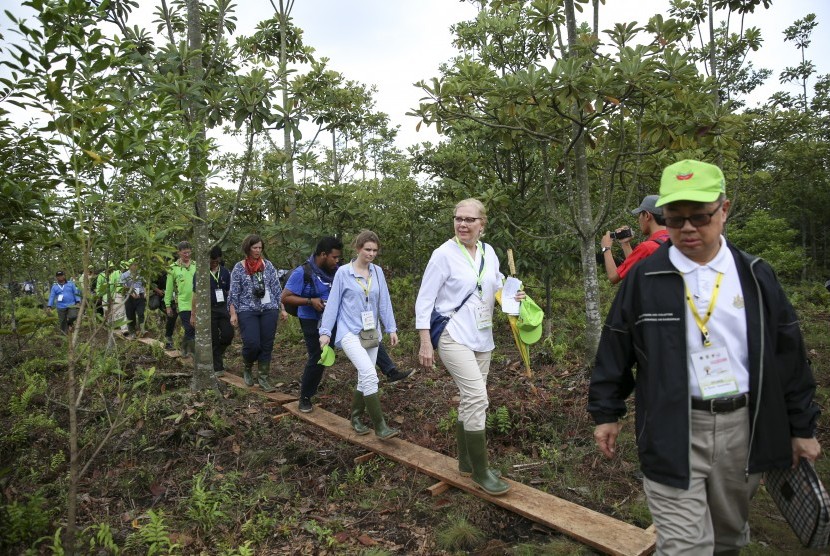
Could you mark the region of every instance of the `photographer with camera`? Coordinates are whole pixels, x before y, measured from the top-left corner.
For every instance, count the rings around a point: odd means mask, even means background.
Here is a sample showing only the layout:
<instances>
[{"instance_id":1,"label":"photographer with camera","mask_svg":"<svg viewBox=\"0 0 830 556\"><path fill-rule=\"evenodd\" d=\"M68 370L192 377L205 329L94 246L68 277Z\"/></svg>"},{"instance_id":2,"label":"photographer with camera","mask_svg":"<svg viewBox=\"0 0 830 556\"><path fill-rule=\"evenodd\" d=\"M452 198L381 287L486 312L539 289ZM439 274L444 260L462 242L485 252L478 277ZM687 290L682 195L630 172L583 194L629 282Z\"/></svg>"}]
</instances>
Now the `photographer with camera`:
<instances>
[{"instance_id":1,"label":"photographer with camera","mask_svg":"<svg viewBox=\"0 0 830 556\"><path fill-rule=\"evenodd\" d=\"M654 206L660 196L656 195L650 195L645 197L638 208L630 212L637 217L641 233L648 238L632 249L630 243L632 236L631 229L626 226L619 228L613 232L606 232L601 241L601 252L605 269L609 280L613 284L619 283L636 263L652 254L669 238L662 215L662 209ZM614 260L611 250L614 238L620 243L626 260L618 266Z\"/></svg>"},{"instance_id":2,"label":"photographer with camera","mask_svg":"<svg viewBox=\"0 0 830 556\"><path fill-rule=\"evenodd\" d=\"M254 361L258 363L258 383L264 392L272 392L276 389L271 386L268 379L278 320L281 312L281 290L275 266L263 257L263 239L254 233L245 238L242 245L246 258L236 263L232 271L228 305L231 323L234 327L239 326L243 345L242 352L244 366L243 379L246 385L250 387L254 385L253 370ZM287 312L282 318L287 318Z\"/></svg>"}]
</instances>

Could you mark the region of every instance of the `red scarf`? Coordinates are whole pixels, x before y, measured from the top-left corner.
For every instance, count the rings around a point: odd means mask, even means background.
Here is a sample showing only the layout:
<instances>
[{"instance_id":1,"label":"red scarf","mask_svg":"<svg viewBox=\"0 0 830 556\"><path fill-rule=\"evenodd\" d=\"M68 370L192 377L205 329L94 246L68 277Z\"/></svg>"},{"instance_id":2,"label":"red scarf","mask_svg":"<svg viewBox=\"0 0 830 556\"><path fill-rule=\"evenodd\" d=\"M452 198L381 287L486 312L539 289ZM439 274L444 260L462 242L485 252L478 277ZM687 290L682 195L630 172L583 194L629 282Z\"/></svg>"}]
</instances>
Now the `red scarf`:
<instances>
[{"instance_id":1,"label":"red scarf","mask_svg":"<svg viewBox=\"0 0 830 556\"><path fill-rule=\"evenodd\" d=\"M249 256L244 261L244 267L247 275L252 275L258 272L264 272L265 267L264 262L262 257L255 259Z\"/></svg>"}]
</instances>

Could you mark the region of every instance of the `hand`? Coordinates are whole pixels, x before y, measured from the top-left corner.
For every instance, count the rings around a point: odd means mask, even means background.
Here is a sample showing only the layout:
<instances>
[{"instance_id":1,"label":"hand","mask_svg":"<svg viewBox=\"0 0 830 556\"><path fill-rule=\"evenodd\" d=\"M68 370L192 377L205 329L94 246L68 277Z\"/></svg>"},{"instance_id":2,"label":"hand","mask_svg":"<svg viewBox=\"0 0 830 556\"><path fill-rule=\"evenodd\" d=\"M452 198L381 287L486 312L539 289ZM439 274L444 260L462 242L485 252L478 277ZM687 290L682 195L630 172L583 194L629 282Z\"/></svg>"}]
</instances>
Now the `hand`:
<instances>
[{"instance_id":1,"label":"hand","mask_svg":"<svg viewBox=\"0 0 830 556\"><path fill-rule=\"evenodd\" d=\"M162 290L158 288L154 288L154 292L158 295L162 297L163 297L165 292Z\"/></svg>"},{"instance_id":2,"label":"hand","mask_svg":"<svg viewBox=\"0 0 830 556\"><path fill-rule=\"evenodd\" d=\"M196 319L195 312L191 312L190 321L190 325L193 327L195 327L196 323Z\"/></svg>"},{"instance_id":3,"label":"hand","mask_svg":"<svg viewBox=\"0 0 830 556\"><path fill-rule=\"evenodd\" d=\"M602 249L603 248L608 247L608 248L612 247L613 241L611 237L610 236L610 231L609 232L608 230L602 238L600 244Z\"/></svg>"},{"instance_id":4,"label":"hand","mask_svg":"<svg viewBox=\"0 0 830 556\"><path fill-rule=\"evenodd\" d=\"M791 439L792 449L792 465L794 469L797 465L800 458L803 457L813 462L814 462L820 454L821 448L816 438L800 438L794 437Z\"/></svg>"},{"instance_id":5,"label":"hand","mask_svg":"<svg viewBox=\"0 0 830 556\"><path fill-rule=\"evenodd\" d=\"M422 339L419 351L419 361L421 365L426 369L432 369L435 363L434 356L434 350L431 343L429 339L425 341Z\"/></svg>"},{"instance_id":6,"label":"hand","mask_svg":"<svg viewBox=\"0 0 830 556\"><path fill-rule=\"evenodd\" d=\"M514 297L515 300L520 302L526 298L527 297L526 293L522 290L518 290L516 295Z\"/></svg>"},{"instance_id":7,"label":"hand","mask_svg":"<svg viewBox=\"0 0 830 556\"><path fill-rule=\"evenodd\" d=\"M330 336L326 335L321 335L319 339L321 349L322 349L330 343Z\"/></svg>"},{"instance_id":8,"label":"hand","mask_svg":"<svg viewBox=\"0 0 830 556\"><path fill-rule=\"evenodd\" d=\"M606 457L611 458L616 454L616 439L622 427L622 423L616 422L614 423L606 423L595 426L594 438L598 448Z\"/></svg>"},{"instance_id":9,"label":"hand","mask_svg":"<svg viewBox=\"0 0 830 556\"><path fill-rule=\"evenodd\" d=\"M324 308L325 308L325 304L323 300L319 298L311 298L310 306L314 308L315 311L319 312L323 312Z\"/></svg>"},{"instance_id":10,"label":"hand","mask_svg":"<svg viewBox=\"0 0 830 556\"><path fill-rule=\"evenodd\" d=\"M238 318L236 313L235 312L230 315L230 322L231 324L235 329L238 325Z\"/></svg>"},{"instance_id":11,"label":"hand","mask_svg":"<svg viewBox=\"0 0 830 556\"><path fill-rule=\"evenodd\" d=\"M173 315L173 313L172 308L168 307L166 309L166 313L168 317L172 317Z\"/></svg>"},{"instance_id":12,"label":"hand","mask_svg":"<svg viewBox=\"0 0 830 556\"><path fill-rule=\"evenodd\" d=\"M393 347L397 345L399 341L398 336L396 332L392 332L391 334L390 332L390 346Z\"/></svg>"},{"instance_id":13,"label":"hand","mask_svg":"<svg viewBox=\"0 0 830 556\"><path fill-rule=\"evenodd\" d=\"M623 244L628 244L631 240L633 236L634 235L629 235L628 237L620 238L622 239L617 239L618 243ZM623 226L621 227L616 229L615 232L618 233L624 230L627 230L631 229L627 226Z\"/></svg>"},{"instance_id":14,"label":"hand","mask_svg":"<svg viewBox=\"0 0 830 556\"><path fill-rule=\"evenodd\" d=\"M286 310L282 306L280 313L280 319L281 321L285 321L288 319L289 315Z\"/></svg>"}]
</instances>

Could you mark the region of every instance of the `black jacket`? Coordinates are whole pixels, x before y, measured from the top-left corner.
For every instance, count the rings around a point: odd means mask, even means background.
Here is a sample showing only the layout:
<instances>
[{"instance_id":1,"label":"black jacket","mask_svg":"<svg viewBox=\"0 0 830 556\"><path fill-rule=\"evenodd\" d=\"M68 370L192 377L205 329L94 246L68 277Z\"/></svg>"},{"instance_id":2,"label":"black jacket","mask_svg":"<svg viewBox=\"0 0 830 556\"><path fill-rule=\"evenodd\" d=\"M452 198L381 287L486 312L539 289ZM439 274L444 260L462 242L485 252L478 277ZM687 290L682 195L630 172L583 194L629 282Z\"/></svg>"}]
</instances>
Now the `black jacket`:
<instances>
[{"instance_id":1,"label":"black jacket","mask_svg":"<svg viewBox=\"0 0 830 556\"><path fill-rule=\"evenodd\" d=\"M615 422L626 413L625 399L635 390L636 435L641 468L647 478L663 484L687 490L690 478L690 402L686 339L686 308L682 275L670 262L668 241L651 256L638 264L621 284L603 329L590 385L588 409L597 424ZM750 451L746 469L749 474L792 465L791 437L813 438L819 409L813 402L815 383L807 358L797 318L770 266L760 259L747 254L727 243L735 259L746 307L750 384Z\"/></svg>"}]
</instances>

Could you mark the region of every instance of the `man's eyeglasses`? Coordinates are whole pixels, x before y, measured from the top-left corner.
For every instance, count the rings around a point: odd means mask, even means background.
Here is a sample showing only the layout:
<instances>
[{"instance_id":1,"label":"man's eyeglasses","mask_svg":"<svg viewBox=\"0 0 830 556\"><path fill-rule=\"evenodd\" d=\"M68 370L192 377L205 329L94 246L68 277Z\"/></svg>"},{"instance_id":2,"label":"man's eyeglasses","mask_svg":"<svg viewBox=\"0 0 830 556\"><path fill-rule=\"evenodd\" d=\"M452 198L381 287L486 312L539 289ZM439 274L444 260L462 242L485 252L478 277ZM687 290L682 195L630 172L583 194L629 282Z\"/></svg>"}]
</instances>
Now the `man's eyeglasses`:
<instances>
[{"instance_id":1,"label":"man's eyeglasses","mask_svg":"<svg viewBox=\"0 0 830 556\"><path fill-rule=\"evenodd\" d=\"M464 223L469 225L474 223L475 221L483 219L480 217L462 217L456 216L454 217L454 221L457 225L458 224Z\"/></svg>"},{"instance_id":2,"label":"man's eyeglasses","mask_svg":"<svg viewBox=\"0 0 830 556\"><path fill-rule=\"evenodd\" d=\"M686 217L680 216L664 216L665 226L669 228L680 229L684 226L687 220L695 227L701 227L710 223L712 217L720 210L723 205L723 201L721 201L715 209L709 213L697 213Z\"/></svg>"}]
</instances>

